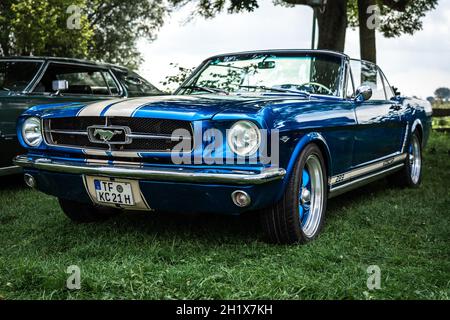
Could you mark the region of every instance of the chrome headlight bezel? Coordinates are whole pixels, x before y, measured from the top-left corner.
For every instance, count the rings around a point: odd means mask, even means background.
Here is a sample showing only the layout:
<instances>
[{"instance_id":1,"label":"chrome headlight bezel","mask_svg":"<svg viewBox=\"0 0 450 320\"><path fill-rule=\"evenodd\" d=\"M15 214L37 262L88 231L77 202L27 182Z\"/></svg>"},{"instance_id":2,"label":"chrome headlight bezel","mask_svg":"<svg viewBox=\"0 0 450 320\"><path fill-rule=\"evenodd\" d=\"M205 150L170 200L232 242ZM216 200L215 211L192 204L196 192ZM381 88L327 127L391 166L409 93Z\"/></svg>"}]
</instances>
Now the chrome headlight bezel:
<instances>
[{"instance_id":1,"label":"chrome headlight bezel","mask_svg":"<svg viewBox=\"0 0 450 320\"><path fill-rule=\"evenodd\" d=\"M42 143L43 139L42 130L41 119L37 117L30 117L25 120L22 125L22 136L23 140L28 146L32 147L36 147L40 145Z\"/></svg>"},{"instance_id":2,"label":"chrome headlight bezel","mask_svg":"<svg viewBox=\"0 0 450 320\"><path fill-rule=\"evenodd\" d=\"M258 150L260 146L261 142L261 132L258 126L254 122L247 120L240 120L235 122L227 132L227 142L228 146L233 153L241 157L246 157L254 155Z\"/></svg>"}]
</instances>

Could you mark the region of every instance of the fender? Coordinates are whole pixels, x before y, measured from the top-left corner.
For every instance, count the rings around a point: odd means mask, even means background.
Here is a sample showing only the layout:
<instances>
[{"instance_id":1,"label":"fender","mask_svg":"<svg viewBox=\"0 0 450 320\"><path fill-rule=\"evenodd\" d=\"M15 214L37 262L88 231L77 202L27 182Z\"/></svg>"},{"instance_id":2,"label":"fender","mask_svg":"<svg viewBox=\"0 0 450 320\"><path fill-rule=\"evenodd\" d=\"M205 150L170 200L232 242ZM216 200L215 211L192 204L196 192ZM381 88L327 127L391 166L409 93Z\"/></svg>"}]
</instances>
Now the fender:
<instances>
[{"instance_id":1,"label":"fender","mask_svg":"<svg viewBox=\"0 0 450 320\"><path fill-rule=\"evenodd\" d=\"M292 172L293 174L295 164L301 152L302 152L306 145L313 142L318 142L319 147L325 152L324 156L327 167L327 175L330 176L332 165L332 161L330 151L327 143L324 137L320 133L316 132L310 132L302 137L297 143L293 151L290 159L286 169L286 174L283 180L283 184L278 195L278 199L280 199L285 190L287 184L290 179Z\"/></svg>"},{"instance_id":2,"label":"fender","mask_svg":"<svg viewBox=\"0 0 450 320\"><path fill-rule=\"evenodd\" d=\"M423 136L424 132L424 129L422 123L420 119L416 119L413 123L411 127L411 130L409 134L411 137L412 133L417 129L415 128L420 128L421 133L422 137L421 142L423 148L424 140Z\"/></svg>"}]
</instances>

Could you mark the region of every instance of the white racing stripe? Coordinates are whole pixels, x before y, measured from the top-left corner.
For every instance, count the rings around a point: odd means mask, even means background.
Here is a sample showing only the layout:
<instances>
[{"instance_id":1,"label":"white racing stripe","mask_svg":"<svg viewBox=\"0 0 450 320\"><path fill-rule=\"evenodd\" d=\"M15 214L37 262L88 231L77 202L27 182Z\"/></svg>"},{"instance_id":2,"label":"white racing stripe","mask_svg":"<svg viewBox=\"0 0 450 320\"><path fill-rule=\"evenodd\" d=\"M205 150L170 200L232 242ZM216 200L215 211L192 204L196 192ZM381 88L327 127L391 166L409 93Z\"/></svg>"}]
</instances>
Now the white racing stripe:
<instances>
[{"instance_id":1,"label":"white racing stripe","mask_svg":"<svg viewBox=\"0 0 450 320\"><path fill-rule=\"evenodd\" d=\"M124 98L120 98L118 99L108 100L96 102L88 105L80 110L77 115L78 117L87 116L99 116L103 109L104 109L109 105L123 101L124 101Z\"/></svg>"},{"instance_id":2,"label":"white racing stripe","mask_svg":"<svg viewBox=\"0 0 450 320\"><path fill-rule=\"evenodd\" d=\"M133 116L136 111L141 107L143 107L150 103L157 101L165 102L166 101L179 98L175 96L148 96L144 97L124 100L123 102L116 104L112 106L105 112L104 116L114 116L129 117Z\"/></svg>"}]
</instances>

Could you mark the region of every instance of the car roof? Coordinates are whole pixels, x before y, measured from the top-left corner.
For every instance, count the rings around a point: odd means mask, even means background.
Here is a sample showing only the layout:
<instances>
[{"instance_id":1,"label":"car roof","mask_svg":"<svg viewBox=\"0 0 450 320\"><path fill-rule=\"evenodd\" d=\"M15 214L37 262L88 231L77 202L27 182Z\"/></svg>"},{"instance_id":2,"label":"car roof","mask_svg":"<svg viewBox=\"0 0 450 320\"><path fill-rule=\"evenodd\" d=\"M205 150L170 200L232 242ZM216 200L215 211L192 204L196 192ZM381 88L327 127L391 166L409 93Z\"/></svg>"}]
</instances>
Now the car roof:
<instances>
[{"instance_id":1,"label":"car roof","mask_svg":"<svg viewBox=\"0 0 450 320\"><path fill-rule=\"evenodd\" d=\"M262 50L248 51L238 52L223 54L216 55L208 58L207 60L217 58L228 56L234 56L254 54L280 54L280 53L284 54L307 53L313 53L326 54L343 58L350 59L350 57L344 53L330 50L323 50L301 49L268 49L266 50Z\"/></svg>"},{"instance_id":2,"label":"car roof","mask_svg":"<svg viewBox=\"0 0 450 320\"><path fill-rule=\"evenodd\" d=\"M6 57L0 57L0 60L28 60L43 61L58 62L62 62L80 64L111 68L116 69L122 71L129 71L127 68L117 65L106 63L96 62L82 59L72 58L60 57L38 56L10 56Z\"/></svg>"}]
</instances>

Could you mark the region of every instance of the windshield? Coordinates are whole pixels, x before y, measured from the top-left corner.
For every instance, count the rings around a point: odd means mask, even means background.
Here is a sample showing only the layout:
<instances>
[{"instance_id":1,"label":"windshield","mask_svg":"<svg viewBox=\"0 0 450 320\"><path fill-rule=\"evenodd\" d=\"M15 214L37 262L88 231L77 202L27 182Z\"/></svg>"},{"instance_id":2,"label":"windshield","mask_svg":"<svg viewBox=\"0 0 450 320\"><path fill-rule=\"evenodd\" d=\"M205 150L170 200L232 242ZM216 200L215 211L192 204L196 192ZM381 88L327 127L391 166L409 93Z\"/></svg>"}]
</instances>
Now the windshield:
<instances>
[{"instance_id":1,"label":"windshield","mask_svg":"<svg viewBox=\"0 0 450 320\"><path fill-rule=\"evenodd\" d=\"M251 93L256 94L266 93L291 94L300 93L308 95L313 94L340 96L340 82L342 63L342 57L327 54L315 53L297 53L289 55L275 54L259 54L226 56L210 59L200 71L193 75L186 85L182 87L179 93L184 94L222 93L243 95Z\"/></svg>"},{"instance_id":2,"label":"windshield","mask_svg":"<svg viewBox=\"0 0 450 320\"><path fill-rule=\"evenodd\" d=\"M42 62L26 61L0 61L0 90L7 91L23 91L28 85L34 77L41 66Z\"/></svg>"}]
</instances>

